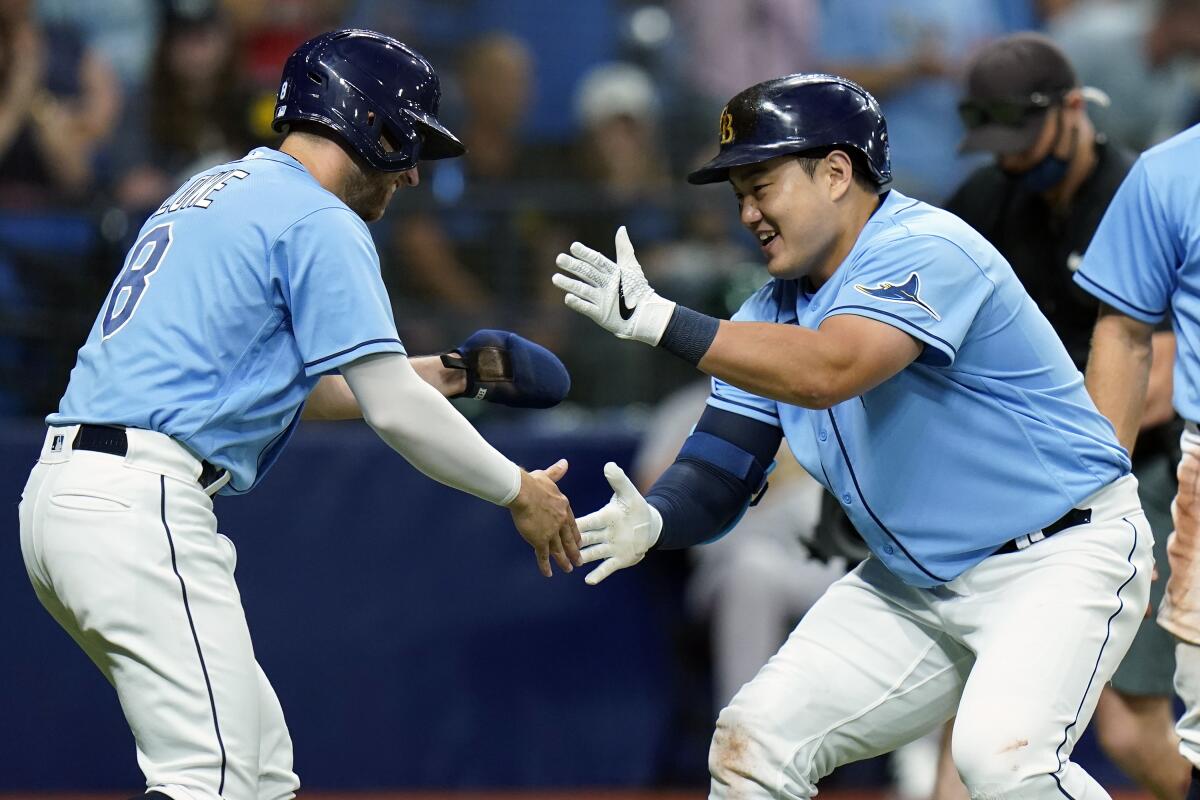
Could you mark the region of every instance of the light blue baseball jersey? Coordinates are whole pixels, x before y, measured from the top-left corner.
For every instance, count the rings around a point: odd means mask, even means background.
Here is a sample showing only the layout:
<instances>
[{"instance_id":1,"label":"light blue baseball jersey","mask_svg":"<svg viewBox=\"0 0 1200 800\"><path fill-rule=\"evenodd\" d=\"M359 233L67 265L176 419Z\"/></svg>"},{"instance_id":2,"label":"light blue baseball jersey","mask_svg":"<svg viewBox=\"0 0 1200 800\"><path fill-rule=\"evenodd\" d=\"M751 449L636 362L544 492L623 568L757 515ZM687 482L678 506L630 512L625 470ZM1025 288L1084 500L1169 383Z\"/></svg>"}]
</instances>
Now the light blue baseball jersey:
<instances>
[{"instance_id":1,"label":"light blue baseball jersey","mask_svg":"<svg viewBox=\"0 0 1200 800\"><path fill-rule=\"evenodd\" d=\"M956 216L892 191L868 222L848 256L826 283L813 293L807 280L772 280L751 297L732 319L796 324L816 330L827 317L849 314L871 318L902 330L925 346L915 362L872 390L825 410L812 410L764 399L716 379L709 405L781 427L799 462L836 497L874 554L905 582L919 587L944 584L1018 536L1042 529L1093 493L1130 471L1130 462L1108 421L1097 411L1060 340L997 250Z\"/></svg>"},{"instance_id":2,"label":"light blue baseball jersey","mask_svg":"<svg viewBox=\"0 0 1200 800\"><path fill-rule=\"evenodd\" d=\"M1177 342L1173 395L1174 408L1186 419L1200 422L1200 183L1195 170L1200 160L1200 126L1195 126L1145 152L1137 161L1112 200L1086 252L1074 281L1101 301L1131 317L1155 325L1170 312Z\"/></svg>"},{"instance_id":3,"label":"light blue baseball jersey","mask_svg":"<svg viewBox=\"0 0 1200 800\"><path fill-rule=\"evenodd\" d=\"M366 355L385 351L403 353L372 239L363 221L286 153L259 147L242 159L207 170L189 180L146 221L80 352L58 412L46 418L50 425L82 423L115 424L158 431L176 439L197 456L232 472L224 493L242 494L252 488L275 460L299 421L301 407L322 374Z\"/></svg>"}]
</instances>

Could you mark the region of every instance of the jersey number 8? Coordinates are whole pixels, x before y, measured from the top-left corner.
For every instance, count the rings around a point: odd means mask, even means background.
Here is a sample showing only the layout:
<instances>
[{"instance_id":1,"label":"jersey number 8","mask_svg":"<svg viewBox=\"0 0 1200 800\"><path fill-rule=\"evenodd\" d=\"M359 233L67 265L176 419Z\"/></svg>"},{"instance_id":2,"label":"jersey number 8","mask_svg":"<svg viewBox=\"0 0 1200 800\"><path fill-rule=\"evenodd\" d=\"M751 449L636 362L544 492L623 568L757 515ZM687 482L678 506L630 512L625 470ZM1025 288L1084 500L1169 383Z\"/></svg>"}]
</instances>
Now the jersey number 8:
<instances>
[{"instance_id":1,"label":"jersey number 8","mask_svg":"<svg viewBox=\"0 0 1200 800\"><path fill-rule=\"evenodd\" d=\"M171 223L156 226L145 234L130 251L128 262L116 280L107 303L102 321L102 338L107 339L119 331L133 316L148 286L150 277L156 272L171 242Z\"/></svg>"}]
</instances>

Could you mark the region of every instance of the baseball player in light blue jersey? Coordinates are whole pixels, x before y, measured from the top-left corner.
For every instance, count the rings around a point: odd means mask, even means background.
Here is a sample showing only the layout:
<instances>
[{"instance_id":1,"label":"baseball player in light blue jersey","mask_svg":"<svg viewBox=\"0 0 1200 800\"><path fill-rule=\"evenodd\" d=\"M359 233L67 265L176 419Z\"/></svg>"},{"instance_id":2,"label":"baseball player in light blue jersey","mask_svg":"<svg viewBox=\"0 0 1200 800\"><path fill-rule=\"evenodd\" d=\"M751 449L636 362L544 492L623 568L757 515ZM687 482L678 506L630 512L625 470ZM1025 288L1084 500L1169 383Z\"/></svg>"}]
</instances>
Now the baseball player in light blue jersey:
<instances>
[{"instance_id":1,"label":"baseball player in light blue jersey","mask_svg":"<svg viewBox=\"0 0 1200 800\"><path fill-rule=\"evenodd\" d=\"M1111 419L1122 443L1132 451L1142 416L1151 361L1151 340L1155 326L1170 313L1177 343L1173 390L1173 407L1187 422L1181 440L1182 456L1178 469L1179 489L1171 510L1175 528L1168 540L1167 552L1171 570L1157 622L1177 638L1175 686L1187 709L1176 728L1180 738L1180 750L1193 766L1189 800L1200 800L1200 645L1200 430L1196 427L1200 419L1200 182L1195 168L1200 158L1200 126L1191 128L1144 153L1125 178L1094 236L1074 281L1102 301L1087 369L1087 385L1099 409Z\"/></svg>"},{"instance_id":2,"label":"baseball player in light blue jersey","mask_svg":"<svg viewBox=\"0 0 1200 800\"><path fill-rule=\"evenodd\" d=\"M592 584L640 560L649 549L685 547L722 535L760 489L782 435L806 469L838 498L873 554L817 601L780 650L720 714L709 758L712 798L809 798L820 779L841 764L887 752L936 728L957 712L951 751L972 797L1106 797L1104 790L1069 757L1104 685L1132 641L1149 595L1152 541L1126 453L1094 405L1061 342L994 247L954 216L885 188L890 176L885 122L874 99L855 83L829 75L794 75L759 84L734 97L721 115L721 152L688 180L732 183L744 226L758 238L772 278L728 323L704 316L657 296L647 283L623 227L617 234L616 261L578 243L556 261L567 304L617 335L665 348L714 376L713 394L690 439L643 499L614 464L604 470L616 493L609 505L580 519L584 562L603 561L586 579Z\"/></svg>"},{"instance_id":3,"label":"baseball player in light blue jersey","mask_svg":"<svg viewBox=\"0 0 1200 800\"><path fill-rule=\"evenodd\" d=\"M552 557L568 572L578 560L578 533L568 504L555 485L567 464L528 474L487 444L445 398L465 394L528 407L551 405L565 395L569 380L554 355L510 333L483 330L447 356L409 359L399 339L366 222L379 219L396 188L418 183L418 160L458 156L465 148L437 119L439 80L426 59L396 40L367 31L337 31L301 45L286 65L274 120L288 132L279 150L258 148L242 159L201 172L178 189L144 224L80 354L20 504L21 548L36 595L115 687L134 737L150 797L189 800L292 798L298 786L289 734L276 696L256 661L233 574L236 556L231 541L217 533L211 495L249 492L272 465L301 419L364 418L384 440L426 475L509 509L547 577Z\"/></svg>"}]
</instances>

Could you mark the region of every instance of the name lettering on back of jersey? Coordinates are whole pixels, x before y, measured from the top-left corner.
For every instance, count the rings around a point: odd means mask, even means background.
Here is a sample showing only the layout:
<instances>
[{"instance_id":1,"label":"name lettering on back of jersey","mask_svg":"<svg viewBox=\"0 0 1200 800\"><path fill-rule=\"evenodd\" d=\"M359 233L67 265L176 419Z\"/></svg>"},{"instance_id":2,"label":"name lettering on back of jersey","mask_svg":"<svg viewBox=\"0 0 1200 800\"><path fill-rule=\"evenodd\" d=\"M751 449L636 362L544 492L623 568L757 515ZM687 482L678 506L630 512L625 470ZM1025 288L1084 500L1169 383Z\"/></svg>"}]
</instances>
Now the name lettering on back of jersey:
<instances>
[{"instance_id":1,"label":"name lettering on back of jersey","mask_svg":"<svg viewBox=\"0 0 1200 800\"><path fill-rule=\"evenodd\" d=\"M874 298L886 301L916 305L927 313L936 321L940 321L940 315L920 297L920 284L918 274L913 271L903 283L898 285L884 282L875 287L867 287L857 283L854 287L857 291Z\"/></svg>"},{"instance_id":2,"label":"name lettering on back of jersey","mask_svg":"<svg viewBox=\"0 0 1200 800\"><path fill-rule=\"evenodd\" d=\"M242 169L232 169L197 178L171 198L164 202L151 217L174 212L187 208L208 208L213 200L212 195L224 188L231 179L243 180L250 174Z\"/></svg>"}]
</instances>

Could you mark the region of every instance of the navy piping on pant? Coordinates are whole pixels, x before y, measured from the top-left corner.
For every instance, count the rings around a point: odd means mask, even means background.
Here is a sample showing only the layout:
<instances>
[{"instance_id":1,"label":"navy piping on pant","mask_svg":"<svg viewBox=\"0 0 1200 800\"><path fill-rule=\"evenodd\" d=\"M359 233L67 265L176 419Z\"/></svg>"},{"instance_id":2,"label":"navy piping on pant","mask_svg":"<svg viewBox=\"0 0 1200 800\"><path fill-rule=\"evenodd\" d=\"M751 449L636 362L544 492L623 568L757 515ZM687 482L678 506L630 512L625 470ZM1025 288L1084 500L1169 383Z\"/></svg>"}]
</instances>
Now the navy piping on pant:
<instances>
[{"instance_id":1,"label":"navy piping on pant","mask_svg":"<svg viewBox=\"0 0 1200 800\"><path fill-rule=\"evenodd\" d=\"M165 476L160 476L161 502L161 516L170 549L172 568L179 581L183 602L205 682L213 718L214 727L221 757L219 786L217 792L218 796L223 793L227 760L225 748L220 730L218 717L213 690L188 600L186 586L178 568L173 538L167 521L166 508Z\"/></svg>"},{"instance_id":2,"label":"navy piping on pant","mask_svg":"<svg viewBox=\"0 0 1200 800\"><path fill-rule=\"evenodd\" d=\"M1066 745L1070 730L1077 725L1080 712L1093 683L1105 648L1111 635L1111 628L1113 620L1123 610L1124 600L1119 593L1137 576L1137 569L1131 560L1137 545L1138 537L1136 527L1126 518L1121 519L1132 528L1134 536L1133 543L1127 559L1132 567L1131 575L1117 588L1118 607L1108 619L1106 626L1106 634L1097 657L1086 688L1077 710L1075 718L1064 730L1063 740L1056 750L1056 757L1058 761L1058 769L1049 775L1054 779L1061 794L1070 800L1076 800L1063 786L1059 777L1063 764L1061 753L1062 748Z\"/></svg>"}]
</instances>

